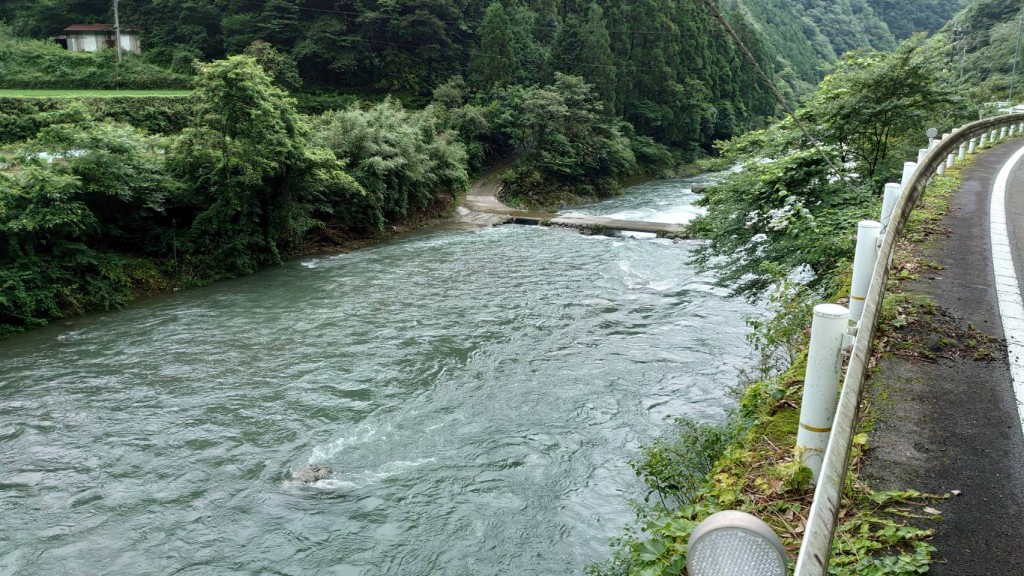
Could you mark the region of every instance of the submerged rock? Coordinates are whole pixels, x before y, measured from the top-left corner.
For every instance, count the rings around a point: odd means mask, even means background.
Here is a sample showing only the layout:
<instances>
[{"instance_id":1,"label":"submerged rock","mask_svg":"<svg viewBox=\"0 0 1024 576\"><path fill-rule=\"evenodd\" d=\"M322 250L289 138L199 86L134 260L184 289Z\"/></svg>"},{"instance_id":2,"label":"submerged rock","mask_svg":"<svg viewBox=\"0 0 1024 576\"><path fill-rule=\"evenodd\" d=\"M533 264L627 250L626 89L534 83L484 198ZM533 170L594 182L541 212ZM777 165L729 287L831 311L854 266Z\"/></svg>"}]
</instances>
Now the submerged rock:
<instances>
[{"instance_id":1,"label":"submerged rock","mask_svg":"<svg viewBox=\"0 0 1024 576\"><path fill-rule=\"evenodd\" d=\"M315 465L313 466L308 466L294 473L292 477L293 480L305 483L313 483L328 478L333 474L333 470L329 466Z\"/></svg>"}]
</instances>

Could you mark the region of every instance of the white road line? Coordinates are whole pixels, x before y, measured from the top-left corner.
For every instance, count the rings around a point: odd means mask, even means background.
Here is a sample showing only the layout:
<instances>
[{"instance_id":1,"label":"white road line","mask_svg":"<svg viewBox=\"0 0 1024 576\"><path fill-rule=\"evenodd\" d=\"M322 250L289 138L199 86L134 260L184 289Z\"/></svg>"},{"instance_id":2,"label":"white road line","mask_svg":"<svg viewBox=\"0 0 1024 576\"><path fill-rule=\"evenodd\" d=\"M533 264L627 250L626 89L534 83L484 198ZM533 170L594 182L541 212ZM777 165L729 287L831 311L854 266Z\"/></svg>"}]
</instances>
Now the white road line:
<instances>
[{"instance_id":1,"label":"white road line","mask_svg":"<svg viewBox=\"0 0 1024 576\"><path fill-rule=\"evenodd\" d=\"M1008 229L1006 223L1006 188L1011 172L1024 155L1024 148L1020 148L1004 165L997 176L993 188L990 207L990 228L992 251L992 258L999 309L1005 337L1007 342L1010 369L1022 430L1024 432L1024 307L1010 248Z\"/></svg>"}]
</instances>

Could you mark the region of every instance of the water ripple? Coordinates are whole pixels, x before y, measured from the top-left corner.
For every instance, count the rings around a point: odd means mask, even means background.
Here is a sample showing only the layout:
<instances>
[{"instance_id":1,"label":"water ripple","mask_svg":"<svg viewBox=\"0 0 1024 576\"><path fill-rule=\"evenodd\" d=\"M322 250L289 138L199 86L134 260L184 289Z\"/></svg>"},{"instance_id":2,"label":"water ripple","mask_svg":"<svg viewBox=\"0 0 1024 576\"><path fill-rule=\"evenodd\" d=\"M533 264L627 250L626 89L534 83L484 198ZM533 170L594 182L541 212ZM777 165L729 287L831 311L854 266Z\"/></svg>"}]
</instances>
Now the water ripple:
<instances>
[{"instance_id":1,"label":"water ripple","mask_svg":"<svg viewBox=\"0 0 1024 576\"><path fill-rule=\"evenodd\" d=\"M428 233L349 254L305 259L255 276L153 299L117 313L100 314L40 329L0 345L0 573L204 574L568 574L607 554L607 542L632 515L627 499L643 494L627 463L639 445L662 430L670 414L720 419L732 403L728 389L747 357L742 316L752 311L685 265L693 243L586 237L563 231L504 226L487 230ZM296 471L313 463L332 467L332 477L309 486L289 479ZM658 183L653 207L663 206L664 183Z\"/></svg>"}]
</instances>

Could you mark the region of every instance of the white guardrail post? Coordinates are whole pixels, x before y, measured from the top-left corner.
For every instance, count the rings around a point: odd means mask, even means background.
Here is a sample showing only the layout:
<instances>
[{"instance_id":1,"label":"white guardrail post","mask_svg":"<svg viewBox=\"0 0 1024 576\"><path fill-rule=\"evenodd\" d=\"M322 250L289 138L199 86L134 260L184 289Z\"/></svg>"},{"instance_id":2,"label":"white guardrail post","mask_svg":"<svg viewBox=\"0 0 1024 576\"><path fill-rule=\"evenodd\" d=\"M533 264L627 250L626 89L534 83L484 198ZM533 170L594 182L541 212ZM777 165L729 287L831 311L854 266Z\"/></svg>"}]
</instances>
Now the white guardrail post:
<instances>
[{"instance_id":1,"label":"white guardrail post","mask_svg":"<svg viewBox=\"0 0 1024 576\"><path fill-rule=\"evenodd\" d=\"M849 311L844 307L837 304L819 304L814 307L811 332L797 440L797 450L802 461L812 471L812 483L817 484L836 409L842 357L842 343L847 330Z\"/></svg>"},{"instance_id":2,"label":"white guardrail post","mask_svg":"<svg viewBox=\"0 0 1024 576\"><path fill-rule=\"evenodd\" d=\"M849 321L851 325L856 325L860 320L878 253L877 241L883 225L879 222L866 220L858 223L858 228L849 301ZM891 189L898 199L899 185L890 183L885 186L887 198ZM887 222L891 213L891 206L889 215L885 215L883 206L882 222Z\"/></svg>"},{"instance_id":3,"label":"white guardrail post","mask_svg":"<svg viewBox=\"0 0 1024 576\"><path fill-rule=\"evenodd\" d=\"M881 223L866 221L859 225L850 311L834 303L815 306L797 445L805 464L813 471L815 490L793 576L825 576L842 501L842 496L871 349L897 239L932 174L944 169L959 147L960 153L974 154L980 147L995 144L996 135L1012 123L1024 127L1024 114L1012 114L1008 116L983 119L966 125L939 140L930 141L928 149L919 151L917 163L905 163L901 184L887 184ZM837 406L835 396L848 320L856 319L854 313L859 314L859 323ZM874 265L866 264L871 271L865 291L863 286L861 261L871 262L873 253Z\"/></svg>"},{"instance_id":4,"label":"white guardrail post","mask_svg":"<svg viewBox=\"0 0 1024 576\"><path fill-rule=\"evenodd\" d=\"M906 188L909 182L917 167L917 162L905 162L901 179L900 186L901 191ZM883 220L883 224L885 223Z\"/></svg>"},{"instance_id":5,"label":"white guardrail post","mask_svg":"<svg viewBox=\"0 0 1024 576\"><path fill-rule=\"evenodd\" d=\"M897 201L904 187L898 184L889 183L885 185L883 203L879 221L883 229L888 226L893 211ZM910 165L914 163L906 163ZM859 234L858 241L859 243Z\"/></svg>"}]
</instances>

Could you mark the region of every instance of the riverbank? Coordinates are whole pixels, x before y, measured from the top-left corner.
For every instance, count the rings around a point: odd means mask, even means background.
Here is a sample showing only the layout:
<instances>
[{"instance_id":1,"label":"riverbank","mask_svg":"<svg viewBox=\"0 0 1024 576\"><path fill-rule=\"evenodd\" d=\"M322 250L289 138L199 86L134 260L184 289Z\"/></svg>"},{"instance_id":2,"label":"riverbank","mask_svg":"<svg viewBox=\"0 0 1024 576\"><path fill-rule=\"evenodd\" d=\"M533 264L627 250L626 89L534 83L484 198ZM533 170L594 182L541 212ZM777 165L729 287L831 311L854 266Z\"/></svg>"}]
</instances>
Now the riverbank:
<instances>
[{"instance_id":1,"label":"riverbank","mask_svg":"<svg viewBox=\"0 0 1024 576\"><path fill-rule=\"evenodd\" d=\"M806 360L807 335L804 331L813 304L784 291L771 298L777 314L769 320L754 322L753 342L761 352L762 364L753 369L753 382L743 387L738 408L726 424L718 426L680 419L677 432L644 448L633 468L650 488L647 505L641 508L635 531L629 533L611 561L592 568L593 575L614 576L639 573L674 574L682 570L689 533L700 520L724 508L746 511L770 523L794 559L802 539L812 495L808 472L793 455ZM873 455L869 448L879 414L891 409L889 372L876 371L871 375L854 442L849 487L839 521L842 538L835 539L830 566L842 574L917 573L927 570L936 547L931 542L939 518L939 502L950 494L929 495L931 483L878 481L876 475L860 473ZM873 362L895 357L927 357L929 346L964 346L957 339L975 343L971 353L981 353L980 362L988 362L984 337L949 329L923 299L910 296L897 284L932 272L919 253L923 245L931 250L944 233L939 223L948 210L948 199L959 183L959 167L931 180L922 205L915 209L894 262L893 285L888 289ZM831 301L844 304L850 277L839 278ZM788 359L782 372L772 372L772 362L781 356ZM906 411L889 412L898 421L906 420ZM936 419L932 426L943 427L950 416Z\"/></svg>"},{"instance_id":2,"label":"riverbank","mask_svg":"<svg viewBox=\"0 0 1024 576\"><path fill-rule=\"evenodd\" d=\"M686 263L693 244L583 236L523 226L499 226L474 231L428 230L352 253L309 256L244 277L41 328L2 343L0 407L0 455L6 464L5 522L0 524L0 555L15 572L57 573L72 560L85 572L101 571L128 554L133 562L118 565L120 574L171 573L196 565L257 573L269 565L291 573L449 574L456 576L511 573L526 576L574 573L608 554L608 542L632 517L631 498L644 494L628 463L637 446L665 432L668 413L695 413L720 420L734 400L727 392L736 370L751 360L742 318L758 311L747 302L732 300ZM330 466L335 476L309 487L285 483L295 471L310 465ZM661 183L630 190L639 203L658 204L671 195ZM244 527L258 527L264 546L233 545L254 540ZM196 524L196 508L222 512ZM167 534L134 544L132 534ZM349 535L326 542L324 534Z\"/></svg>"}]
</instances>

